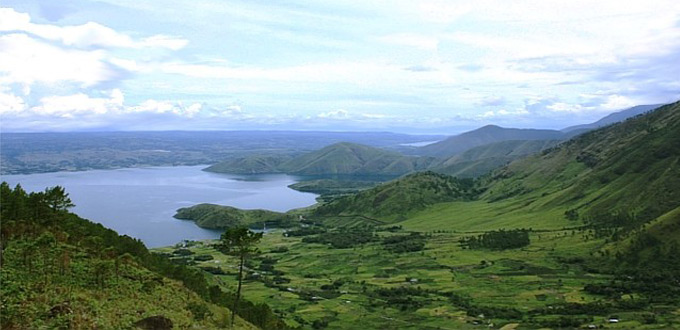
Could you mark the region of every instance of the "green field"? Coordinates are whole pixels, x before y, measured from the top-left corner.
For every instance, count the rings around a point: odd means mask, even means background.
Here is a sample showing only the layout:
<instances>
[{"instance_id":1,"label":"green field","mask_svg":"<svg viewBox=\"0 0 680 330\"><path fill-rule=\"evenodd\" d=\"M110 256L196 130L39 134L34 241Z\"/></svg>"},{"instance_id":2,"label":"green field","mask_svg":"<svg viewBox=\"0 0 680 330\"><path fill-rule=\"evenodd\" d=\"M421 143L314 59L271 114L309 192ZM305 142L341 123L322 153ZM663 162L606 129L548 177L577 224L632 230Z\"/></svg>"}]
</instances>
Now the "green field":
<instances>
[{"instance_id":1,"label":"green field","mask_svg":"<svg viewBox=\"0 0 680 330\"><path fill-rule=\"evenodd\" d=\"M585 238L582 231L558 229L566 222L556 221L530 234L531 244L524 248L496 251L463 249L458 242L461 237L472 235L468 231L485 230L483 226L456 223L430 234L424 251L395 254L388 251L378 241L348 249L334 249L325 245L304 243L297 237L284 237L282 230L267 233L260 245L261 255L252 261L251 273L257 273L260 277L250 277L244 284L244 297L255 302L265 302L292 327L346 329L359 325L367 329L473 329L492 325L495 329L508 324L518 324L517 329L534 329L544 319L558 319L562 314L531 315L534 311L565 303L583 304L608 301L605 297L587 293L583 289L586 284L605 283L612 280L613 276L588 272L589 264L578 258L604 247L604 240ZM221 267L227 275L211 275L212 280L230 290L236 290L236 261L213 250L207 240L190 249L198 255L207 254L214 256L214 260L199 262L198 266ZM644 325L646 310L624 310L613 313L622 320L615 328L666 328L680 321L680 308L673 309L657 315L654 324ZM274 270L290 282L268 287L263 282L270 282L276 277L275 273L257 270L264 259L275 259ZM375 293L384 288L410 290L406 301L392 300ZM588 321L582 325L614 326L607 323L610 313L578 315ZM511 309L521 313L520 321L502 316L503 309ZM453 302L450 294L467 299L472 303L467 308ZM471 203L470 208L461 210L470 214L485 210L482 204ZM492 315L470 314L474 307L491 308ZM408 228L417 227L419 222L417 217L403 223ZM376 234L381 237L404 234L383 231ZM461 209L460 205L454 203L439 206L443 208ZM522 221L521 217L507 219L508 226ZM620 300L635 299L633 295L621 295ZM284 253L271 252L283 247L289 249ZM161 252L171 252L173 248L162 248ZM550 214L535 215L549 219ZM448 223L446 219L434 220Z\"/></svg>"}]
</instances>

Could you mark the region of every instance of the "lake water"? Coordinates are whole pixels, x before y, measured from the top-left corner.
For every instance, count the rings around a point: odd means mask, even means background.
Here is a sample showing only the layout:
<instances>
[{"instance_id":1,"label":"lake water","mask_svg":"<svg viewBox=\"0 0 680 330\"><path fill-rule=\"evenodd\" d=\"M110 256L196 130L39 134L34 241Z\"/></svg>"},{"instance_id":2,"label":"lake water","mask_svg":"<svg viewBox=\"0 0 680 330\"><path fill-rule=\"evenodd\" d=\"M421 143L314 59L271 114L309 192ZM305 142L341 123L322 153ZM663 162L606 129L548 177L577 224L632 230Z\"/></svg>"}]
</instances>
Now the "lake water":
<instances>
[{"instance_id":1,"label":"lake water","mask_svg":"<svg viewBox=\"0 0 680 330\"><path fill-rule=\"evenodd\" d=\"M296 177L282 174L260 175L236 175L211 173L202 171L206 166L179 166L86 171L82 172L64 172L2 176L2 181L7 181L12 188L19 182L26 191L41 191L48 187L59 185L65 187L76 207L70 210L82 217L101 224L122 234L141 239L148 247L155 247L172 245L185 239L195 240L199 239L218 238L222 231L201 229L191 221L178 220L172 217L177 209L201 203L210 203L232 206L245 209L266 209L276 211L283 211L308 206L315 203L316 194L298 192L286 186L298 181Z\"/></svg>"}]
</instances>

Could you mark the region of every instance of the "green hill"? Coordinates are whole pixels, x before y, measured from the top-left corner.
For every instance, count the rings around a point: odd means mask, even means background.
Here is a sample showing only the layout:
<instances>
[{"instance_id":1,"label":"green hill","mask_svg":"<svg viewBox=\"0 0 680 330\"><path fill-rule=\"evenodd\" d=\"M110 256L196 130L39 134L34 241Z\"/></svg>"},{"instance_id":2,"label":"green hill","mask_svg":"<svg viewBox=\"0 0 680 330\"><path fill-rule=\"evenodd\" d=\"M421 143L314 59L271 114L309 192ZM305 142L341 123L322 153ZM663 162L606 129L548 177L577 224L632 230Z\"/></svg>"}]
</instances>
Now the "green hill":
<instances>
[{"instance_id":1,"label":"green hill","mask_svg":"<svg viewBox=\"0 0 680 330\"><path fill-rule=\"evenodd\" d=\"M38 193L27 193L19 186L13 189L4 182L0 185L0 215L2 222L0 241L0 329L211 329L229 327L231 312L224 306L233 306L235 294L223 291L202 271L184 266L193 259L177 252L172 259L150 252L140 241L127 236L120 236L116 232L65 211L72 206L66 193L58 187ZM288 329L267 306L242 300L236 314L249 321L238 318L235 323L236 329L246 329L269 328Z\"/></svg>"},{"instance_id":2,"label":"green hill","mask_svg":"<svg viewBox=\"0 0 680 330\"><path fill-rule=\"evenodd\" d=\"M301 175L326 175L330 174L349 175L399 175L427 168L434 159L404 156L398 153L358 144L350 143L337 143L318 150L295 158L283 164L279 167L283 172Z\"/></svg>"},{"instance_id":3,"label":"green hill","mask_svg":"<svg viewBox=\"0 0 680 330\"><path fill-rule=\"evenodd\" d=\"M353 195L342 197L320 206L314 210L314 214L323 216L338 215L360 215L385 221L390 221L402 219L411 212L424 209L430 205L443 202L458 200L466 200L472 198L476 193L472 186L473 181L468 179L461 180L453 177L428 171L408 175L399 179L379 185L374 188L359 192Z\"/></svg>"},{"instance_id":4,"label":"green hill","mask_svg":"<svg viewBox=\"0 0 680 330\"><path fill-rule=\"evenodd\" d=\"M222 173L250 174L255 173L284 173L300 175L353 175L376 176L396 176L428 168L435 160L434 158L405 156L398 153L360 144L343 142L330 145L318 150L294 157L278 157L256 156L246 157L225 161L206 168L206 171Z\"/></svg>"},{"instance_id":5,"label":"green hill","mask_svg":"<svg viewBox=\"0 0 680 330\"><path fill-rule=\"evenodd\" d=\"M434 171L458 177L478 177L507 164L514 160L533 154L554 146L560 142L559 140L511 140L492 143L473 148L444 160L430 168Z\"/></svg>"},{"instance_id":6,"label":"green hill","mask_svg":"<svg viewBox=\"0 0 680 330\"><path fill-rule=\"evenodd\" d=\"M594 131L540 151L477 179L460 179L432 172L416 173L301 211L304 226L281 235L265 235L264 244L268 253L255 267L259 270L278 271L281 276L246 283L248 290L257 291L260 301L271 303L292 326L344 329L360 324L367 329L490 328L545 329L574 328L675 329L680 321L677 311L680 305L680 266L678 236L680 232L680 102ZM495 150L481 148L457 159L473 161L495 154ZM609 323L615 317L620 323Z\"/></svg>"},{"instance_id":7,"label":"green hill","mask_svg":"<svg viewBox=\"0 0 680 330\"><path fill-rule=\"evenodd\" d=\"M675 103L660 108L648 114L583 134L547 152L511 163L508 167L498 171L490 179L486 196L490 200L496 200L519 194L527 198L534 198L541 193L541 203L546 207L568 206L585 217L600 217L604 214L620 212L631 213L642 222L651 220L680 205L680 103Z\"/></svg>"},{"instance_id":8,"label":"green hill","mask_svg":"<svg viewBox=\"0 0 680 330\"><path fill-rule=\"evenodd\" d=\"M587 124L572 126L562 129L563 132L568 132L588 130L594 129L606 126L615 123L623 121L627 119L647 112L662 106L662 104L657 104L655 105L641 105L633 107L620 111L612 113L602 118L595 122Z\"/></svg>"},{"instance_id":9,"label":"green hill","mask_svg":"<svg viewBox=\"0 0 680 330\"><path fill-rule=\"evenodd\" d=\"M418 153L423 155L439 157L450 157L463 152L472 148L497 142L513 140L559 140L567 138L569 136L562 132L554 130L534 129L527 129L505 128L493 125L488 125L478 129L445 139L445 140L419 148Z\"/></svg>"},{"instance_id":10,"label":"green hill","mask_svg":"<svg viewBox=\"0 0 680 330\"><path fill-rule=\"evenodd\" d=\"M278 173L282 172L278 168L281 164L291 159L291 156L271 156L254 155L231 159L218 163L203 170L210 172L240 174L259 174Z\"/></svg>"},{"instance_id":11,"label":"green hill","mask_svg":"<svg viewBox=\"0 0 680 330\"><path fill-rule=\"evenodd\" d=\"M256 226L261 227L266 222L272 226L284 227L286 223L293 219L292 215L266 210L243 210L232 207L205 203L196 205L190 207L178 209L174 217L178 219L195 221L199 227L210 229L221 229L245 226Z\"/></svg>"}]
</instances>

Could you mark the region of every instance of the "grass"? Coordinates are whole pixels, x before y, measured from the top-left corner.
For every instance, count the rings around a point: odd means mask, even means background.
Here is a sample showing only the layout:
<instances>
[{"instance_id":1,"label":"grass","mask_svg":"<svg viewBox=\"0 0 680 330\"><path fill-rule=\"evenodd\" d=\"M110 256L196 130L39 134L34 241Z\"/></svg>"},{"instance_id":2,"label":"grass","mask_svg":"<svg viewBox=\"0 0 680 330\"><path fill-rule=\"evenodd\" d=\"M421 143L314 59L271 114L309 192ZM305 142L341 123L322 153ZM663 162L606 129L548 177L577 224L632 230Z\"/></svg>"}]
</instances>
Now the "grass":
<instances>
[{"instance_id":1,"label":"grass","mask_svg":"<svg viewBox=\"0 0 680 330\"><path fill-rule=\"evenodd\" d=\"M542 226L546 231L531 233L531 243L527 248L499 251L468 250L459 247L458 240L472 231L498 227L491 224L471 225L464 221L446 228L458 232L438 232L431 235L424 251L399 254L388 253L378 241L351 249L330 249L326 245L302 243L300 238L284 237L279 230L265 235L260 245L262 256L277 259L275 270L284 272L284 277L290 280L281 290L265 286L261 281L249 280L244 283L244 297L255 302L265 302L290 325L311 328L313 321L328 320L327 329L347 329L360 324L364 328L434 329L469 329L480 328L472 322L491 323L496 327L518 322L501 318L481 318L476 315L468 316L465 310L451 303L442 293L453 293L471 298L476 305L519 309L524 312L563 302L588 303L604 298L583 292L584 284L606 282L612 277L587 272L581 264L565 264L560 258L583 256L604 246L603 240L585 239L582 233L560 229L569 222L557 219L554 224ZM405 312L370 294L379 288L396 288L401 287L419 288L436 292L423 297L412 297L423 302L419 308ZM236 262L233 258L217 253L207 243L190 248L198 254L211 253L216 259L200 263L206 265L218 265L230 274L213 276L213 280L234 291L236 283ZM316 296L323 292L321 285L329 285L339 280L346 282L336 289L337 297L305 300L300 293L308 291ZM639 314L626 315L620 328L641 327ZM482 216L489 211L483 203L471 203L465 213L472 214L477 211ZM678 314L667 314L659 319L659 325L680 321ZM407 228L416 229L422 218L417 217L404 223ZM506 220L508 225L523 221L519 215L511 216ZM593 320L595 324L605 325L607 315L602 315ZM288 247L287 253L271 253L272 248ZM458 203L450 203L438 207L455 209ZM531 328L526 322L519 322L518 329ZM392 235L381 231L380 236ZM159 250L169 252L171 247ZM428 228L445 228L439 225ZM260 263L254 260L256 268Z\"/></svg>"},{"instance_id":2,"label":"grass","mask_svg":"<svg viewBox=\"0 0 680 330\"><path fill-rule=\"evenodd\" d=\"M476 232L503 228L507 229L518 228L532 228L536 230L552 230L576 226L577 224L566 219L564 215L564 209L558 209L539 210L532 212L527 212L527 208L522 206L528 202L518 201L513 199L494 202L481 201L440 203L429 207L425 210L416 213L406 221L398 223L407 229L418 231L428 231L432 229L463 232Z\"/></svg>"},{"instance_id":3,"label":"grass","mask_svg":"<svg viewBox=\"0 0 680 330\"><path fill-rule=\"evenodd\" d=\"M3 288L2 311L8 322L4 324L3 329L51 329L58 328L81 329L112 329L131 328L135 322L147 317L161 315L171 320L175 328L184 329L188 328L207 329L229 325L231 312L225 308L205 302L195 293L186 288L181 282L164 278L134 263L121 266L118 275L108 274L101 285L93 285L92 276L98 259L74 249L69 270L63 275L49 271L47 265L42 264L42 258L36 257L34 263L36 271L28 269L19 263L21 251L13 247L5 251L5 260L0 277ZM188 308L189 305L201 305L212 313L204 319L197 319ZM236 329L258 329L240 318L236 319Z\"/></svg>"}]
</instances>

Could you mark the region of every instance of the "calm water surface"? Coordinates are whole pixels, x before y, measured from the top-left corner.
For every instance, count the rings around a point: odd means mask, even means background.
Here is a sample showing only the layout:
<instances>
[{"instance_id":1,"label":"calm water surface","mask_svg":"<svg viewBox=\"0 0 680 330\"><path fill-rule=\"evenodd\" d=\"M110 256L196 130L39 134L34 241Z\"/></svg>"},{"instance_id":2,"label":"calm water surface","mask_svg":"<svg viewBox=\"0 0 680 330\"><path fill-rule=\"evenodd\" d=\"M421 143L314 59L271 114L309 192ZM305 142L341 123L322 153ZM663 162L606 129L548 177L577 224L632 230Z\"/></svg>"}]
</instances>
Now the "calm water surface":
<instances>
[{"instance_id":1,"label":"calm water surface","mask_svg":"<svg viewBox=\"0 0 680 330\"><path fill-rule=\"evenodd\" d=\"M176 209L202 203L212 203L232 206L245 209L265 209L277 211L285 211L314 204L317 195L295 191L286 186L298 181L296 177L282 174L260 175L241 175L219 174L200 171L206 166L180 166L87 171L83 172L64 172L22 175L6 175L1 178L13 187L19 182L26 191L41 191L50 186L59 185L65 187L76 207L70 210L81 216L115 230L119 233L141 239L147 246L152 247L171 245L185 239L202 239L219 237L220 231L201 229L191 221L184 221L173 218Z\"/></svg>"}]
</instances>

